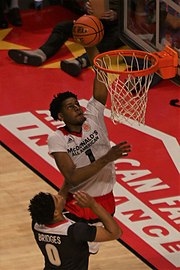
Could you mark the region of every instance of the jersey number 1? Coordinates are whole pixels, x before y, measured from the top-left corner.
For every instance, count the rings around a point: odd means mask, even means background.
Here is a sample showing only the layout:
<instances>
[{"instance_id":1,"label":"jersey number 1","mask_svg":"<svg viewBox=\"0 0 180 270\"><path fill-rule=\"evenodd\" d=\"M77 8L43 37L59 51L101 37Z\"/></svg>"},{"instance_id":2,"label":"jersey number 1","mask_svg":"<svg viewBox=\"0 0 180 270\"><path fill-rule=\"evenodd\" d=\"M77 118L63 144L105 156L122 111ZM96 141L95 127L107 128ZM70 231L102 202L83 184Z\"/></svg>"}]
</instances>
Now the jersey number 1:
<instances>
[{"instance_id":1,"label":"jersey number 1","mask_svg":"<svg viewBox=\"0 0 180 270\"><path fill-rule=\"evenodd\" d=\"M89 149L85 151L85 153L88 157L91 163L95 161L95 158L91 150L92 149Z\"/></svg>"}]
</instances>

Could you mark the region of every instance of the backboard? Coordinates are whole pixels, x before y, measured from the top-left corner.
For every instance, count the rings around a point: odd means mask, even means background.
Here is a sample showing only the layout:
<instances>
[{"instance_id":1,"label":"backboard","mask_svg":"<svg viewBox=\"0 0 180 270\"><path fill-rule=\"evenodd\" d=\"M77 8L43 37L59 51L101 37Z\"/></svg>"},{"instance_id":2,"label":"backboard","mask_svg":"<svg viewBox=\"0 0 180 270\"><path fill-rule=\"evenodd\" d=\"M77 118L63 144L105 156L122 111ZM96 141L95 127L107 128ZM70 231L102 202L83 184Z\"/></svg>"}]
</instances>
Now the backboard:
<instances>
[{"instance_id":1,"label":"backboard","mask_svg":"<svg viewBox=\"0 0 180 270\"><path fill-rule=\"evenodd\" d=\"M171 79L176 83L180 84L180 0L137 0L119 0L120 10L119 19L119 38L132 49L142 50L150 52L162 51L166 44L178 52L179 60L179 64L176 78Z\"/></svg>"}]
</instances>

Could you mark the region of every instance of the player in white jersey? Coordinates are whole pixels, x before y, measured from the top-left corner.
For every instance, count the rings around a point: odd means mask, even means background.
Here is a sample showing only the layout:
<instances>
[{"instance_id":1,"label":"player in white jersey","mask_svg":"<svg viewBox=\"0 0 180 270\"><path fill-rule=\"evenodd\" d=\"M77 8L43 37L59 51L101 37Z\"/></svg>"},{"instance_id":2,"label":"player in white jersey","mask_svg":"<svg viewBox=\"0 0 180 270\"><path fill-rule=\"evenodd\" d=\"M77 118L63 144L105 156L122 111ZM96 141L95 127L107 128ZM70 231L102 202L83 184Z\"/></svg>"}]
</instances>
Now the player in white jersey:
<instances>
[{"instance_id":1,"label":"player in white jersey","mask_svg":"<svg viewBox=\"0 0 180 270\"><path fill-rule=\"evenodd\" d=\"M96 99L92 98L89 102L84 116L86 119L82 125L82 129L80 133L76 133L68 131L66 126L59 129L49 137L49 147L51 153L58 152L67 152L70 157L77 168L85 166L89 163L93 162L101 157L111 148L110 143L107 136L107 132L104 121L104 106L99 102ZM100 171L79 185L72 188L70 192L73 192L80 188L87 192L92 196L96 197L97 196L104 195L112 191L115 181L115 175L113 163L109 163ZM97 186L94 189L94 183Z\"/></svg>"},{"instance_id":2,"label":"player in white jersey","mask_svg":"<svg viewBox=\"0 0 180 270\"><path fill-rule=\"evenodd\" d=\"M88 220L89 223L95 223L99 218L89 209L81 209L78 205L74 203L73 193L79 189L88 192L91 196L95 197L96 201L102 205L112 216L115 210L115 205L113 193L113 187L115 183L115 169L113 161L117 159L128 155L131 150L130 145L126 142L122 142L112 147L111 148L104 120L104 111L108 93L105 85L97 80L95 75L93 92L93 96L90 100L87 106L86 112L84 113L77 99L76 95L70 92L60 93L55 96L50 105L51 116L56 120L63 120L65 124L65 127L59 129L50 135L48 139L49 152L55 159L57 165L67 182L72 185L65 208L70 213L68 217L76 221L76 217ZM93 60L98 53L96 47L86 48L89 59Z\"/></svg>"}]
</instances>

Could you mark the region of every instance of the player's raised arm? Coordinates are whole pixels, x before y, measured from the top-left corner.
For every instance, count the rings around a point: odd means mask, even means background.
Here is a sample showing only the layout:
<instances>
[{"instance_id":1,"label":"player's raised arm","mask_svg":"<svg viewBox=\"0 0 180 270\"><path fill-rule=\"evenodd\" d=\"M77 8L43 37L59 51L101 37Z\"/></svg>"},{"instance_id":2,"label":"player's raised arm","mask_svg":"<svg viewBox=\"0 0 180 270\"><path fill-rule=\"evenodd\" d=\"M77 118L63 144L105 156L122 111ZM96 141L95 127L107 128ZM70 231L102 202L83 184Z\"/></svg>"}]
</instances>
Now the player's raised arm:
<instances>
[{"instance_id":1,"label":"player's raised arm","mask_svg":"<svg viewBox=\"0 0 180 270\"><path fill-rule=\"evenodd\" d=\"M95 199L88 194L82 191L77 191L76 193L75 191L74 197L77 203L80 207L87 207L91 209L99 218L102 221L103 225L104 226L97 226L96 230L96 234L95 241L100 242L112 240L117 239L122 235L122 230L112 216L99 204L95 201Z\"/></svg>"},{"instance_id":2,"label":"player's raised arm","mask_svg":"<svg viewBox=\"0 0 180 270\"><path fill-rule=\"evenodd\" d=\"M74 21L73 31L72 32L74 40L78 43L82 45L85 49L87 53L89 61L92 67L94 66L93 60L99 53L98 49L97 49L96 45L100 43L103 37L104 33L104 28L102 22L95 16L87 15L83 15L85 16L81 16L78 20ZM94 98L100 102L104 105L106 104L107 97L108 93L105 84L99 81L97 75L97 73L94 80L93 93Z\"/></svg>"},{"instance_id":3,"label":"player's raised arm","mask_svg":"<svg viewBox=\"0 0 180 270\"><path fill-rule=\"evenodd\" d=\"M100 102L104 105L106 104L108 93L107 89L104 83L100 82L97 77L97 75L96 73L94 80L93 90L93 94L94 98ZM85 48L88 55L88 57L92 66L93 66L93 61L96 55L100 54L99 53L98 49L94 46L95 47L91 47Z\"/></svg>"}]
</instances>

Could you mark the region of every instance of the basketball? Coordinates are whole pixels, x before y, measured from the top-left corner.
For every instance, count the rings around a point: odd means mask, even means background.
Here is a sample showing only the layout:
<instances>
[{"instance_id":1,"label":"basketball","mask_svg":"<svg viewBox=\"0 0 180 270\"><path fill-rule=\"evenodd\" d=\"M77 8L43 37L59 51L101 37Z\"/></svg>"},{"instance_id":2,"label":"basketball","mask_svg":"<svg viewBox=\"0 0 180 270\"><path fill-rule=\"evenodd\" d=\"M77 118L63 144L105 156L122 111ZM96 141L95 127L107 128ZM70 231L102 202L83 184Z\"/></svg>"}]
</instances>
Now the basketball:
<instances>
[{"instance_id":1,"label":"basketball","mask_svg":"<svg viewBox=\"0 0 180 270\"><path fill-rule=\"evenodd\" d=\"M97 44L102 40L104 33L104 29L103 25L100 20L96 17L92 15L83 15L83 16L76 20L73 27L73 36L75 41L85 47L89 47L93 46Z\"/></svg>"}]
</instances>

